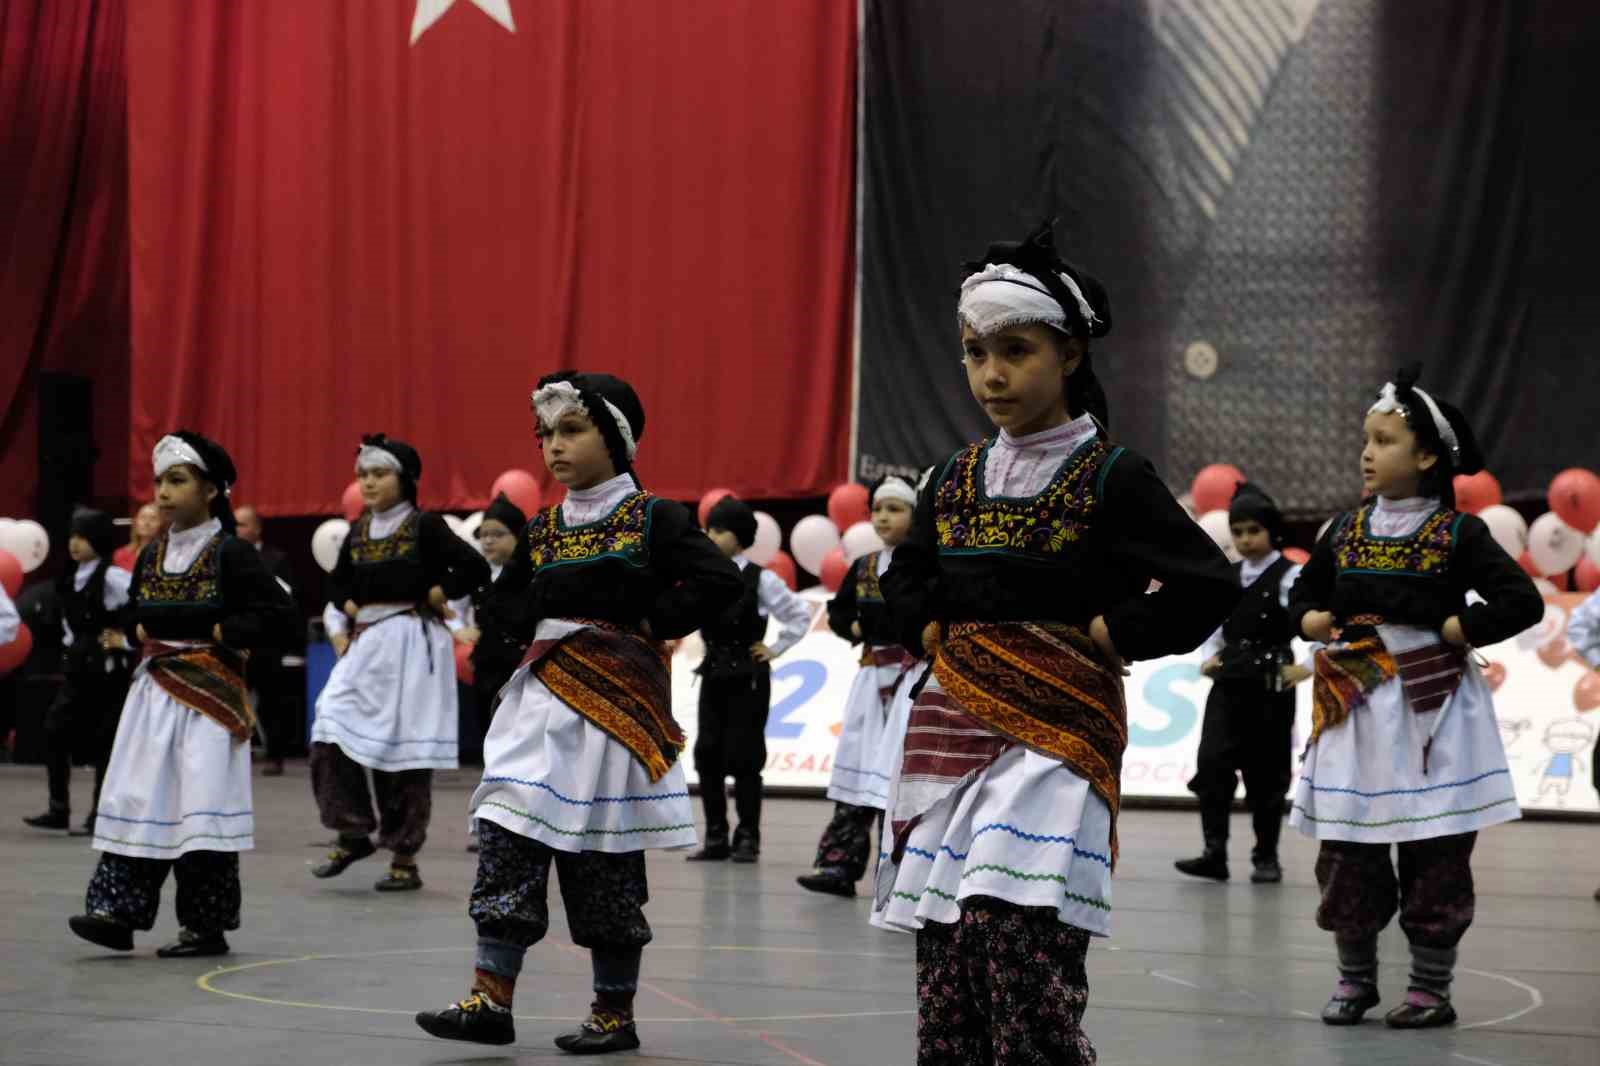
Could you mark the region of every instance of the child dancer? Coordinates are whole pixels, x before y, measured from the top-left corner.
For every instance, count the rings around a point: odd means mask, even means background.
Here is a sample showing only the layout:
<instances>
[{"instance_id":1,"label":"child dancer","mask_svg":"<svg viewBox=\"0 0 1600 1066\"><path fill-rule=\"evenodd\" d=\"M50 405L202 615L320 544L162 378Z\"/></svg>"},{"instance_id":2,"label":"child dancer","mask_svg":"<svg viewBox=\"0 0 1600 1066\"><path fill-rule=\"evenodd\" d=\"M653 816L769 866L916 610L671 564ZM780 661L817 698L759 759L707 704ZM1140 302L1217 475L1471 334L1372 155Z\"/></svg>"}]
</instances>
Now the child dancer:
<instances>
[{"instance_id":1,"label":"child dancer","mask_svg":"<svg viewBox=\"0 0 1600 1066\"><path fill-rule=\"evenodd\" d=\"M416 1015L423 1030L442 1038L497 1045L514 1042L513 994L526 951L548 931L548 869L555 862L572 939L592 952L595 999L589 1019L555 1043L571 1053L601 1053L639 1047L631 1010L644 946L653 936L642 909L648 895L643 849L684 847L696 842L691 806L678 757L684 738L671 717L669 656L662 641L681 637L713 620L741 596L737 570L696 527L685 507L641 490L631 466L646 419L632 387L611 375L566 372L542 378L532 401L546 466L568 490L564 501L535 515L522 532L515 554L490 593L490 606L517 599L534 630L525 661L509 681L485 742L486 773L472 801L482 846L469 909L478 931L475 977L469 996L449 1007Z\"/></svg>"},{"instance_id":2,"label":"child dancer","mask_svg":"<svg viewBox=\"0 0 1600 1066\"><path fill-rule=\"evenodd\" d=\"M884 770L882 750L893 745L896 732L904 731L905 719L892 713L902 706L909 713L909 702L898 699L902 681L917 661L899 642L879 582L891 563L895 550L909 535L917 491L904 479L889 475L872 493L872 521L884 548L855 560L828 609L829 625L843 639L863 645L861 668L848 695L827 796L835 801L834 813L819 841L813 871L796 879L810 891L852 897L867 867L873 821L881 821L893 772Z\"/></svg>"},{"instance_id":3,"label":"child dancer","mask_svg":"<svg viewBox=\"0 0 1600 1066\"><path fill-rule=\"evenodd\" d=\"M1290 619L1308 640L1328 643L1315 657L1313 729L1294 798L1291 824L1322 841L1315 869L1322 894L1316 923L1335 935L1341 979L1321 1017L1329 1025L1353 1025L1378 1003L1376 938L1397 910L1413 956L1408 994L1385 1020L1397 1029L1448 1025L1457 1018L1449 996L1458 943L1473 919L1474 899L1470 859L1478 829L1520 817L1488 689L1468 649L1501 641L1540 621L1544 605L1530 579L1497 544L1480 518L1454 511L1453 475L1481 471L1483 458L1463 413L1415 387L1416 369L1401 370L1366 415L1361 469L1370 500L1357 510L1337 518L1318 544L1291 592ZM1467 591L1475 590L1485 601L1468 606ZM1391 844L1398 846L1398 872L1390 858Z\"/></svg>"},{"instance_id":4,"label":"child dancer","mask_svg":"<svg viewBox=\"0 0 1600 1066\"><path fill-rule=\"evenodd\" d=\"M1572 613L1568 621L1567 634L1568 641L1583 659L1593 668L1600 671L1600 592L1596 592L1583 601ZM1600 739L1597 739L1594 755L1591 761L1592 782L1596 790L1600 792ZM1594 893L1595 900L1600 901L1600 887Z\"/></svg>"},{"instance_id":5,"label":"child dancer","mask_svg":"<svg viewBox=\"0 0 1600 1066\"><path fill-rule=\"evenodd\" d=\"M1240 590L1220 551L1178 505L1147 460L1106 440L1107 404L1089 363L1088 340L1110 331L1104 288L1057 258L1047 224L1022 244L994 244L961 286L959 317L968 385L999 433L956 453L923 490L909 539L897 549L882 584L907 648L934 654L931 672L911 714L900 775L891 791L892 847L880 863L873 923L917 933L919 1064L1094 1063L1096 1053L1080 1025L1087 1000L1085 961L1089 936L1107 934L1121 757L1126 743L1123 661L1184 652L1198 645L1230 610Z\"/></svg>"},{"instance_id":6,"label":"child dancer","mask_svg":"<svg viewBox=\"0 0 1600 1066\"><path fill-rule=\"evenodd\" d=\"M742 553L755 542L756 515L748 504L728 496L715 505L706 518L709 539L742 571L744 594L729 610L702 628L706 654L698 669L701 685L694 757L707 823L704 847L686 857L690 861L757 862L760 849L760 814L763 794L762 773L766 759L764 731L770 706L771 662L804 637L810 626L810 609L776 574L754 564ZM733 775L738 824L730 850L725 778ZM777 618L782 629L772 646L764 643L768 616Z\"/></svg>"},{"instance_id":7,"label":"child dancer","mask_svg":"<svg viewBox=\"0 0 1600 1066\"><path fill-rule=\"evenodd\" d=\"M238 853L254 846L249 743L254 727L243 676L248 647L277 646L299 627L290 598L264 567L255 548L231 535L233 516L226 497L237 476L232 462L220 444L183 430L160 439L153 454L158 506L167 528L140 554L133 573L128 614L144 653L122 713L95 818L94 846L102 855L88 887L86 913L69 919L78 936L112 950L131 950L133 930L151 929L169 869L176 875L180 939L158 950L161 957L212 956L230 951L224 932L239 927L241 896Z\"/></svg>"},{"instance_id":8,"label":"child dancer","mask_svg":"<svg viewBox=\"0 0 1600 1066\"><path fill-rule=\"evenodd\" d=\"M448 599L469 593L488 581L488 564L437 515L417 510L417 482L423 466L414 448L380 434L364 438L355 463L366 511L350 529L329 582L331 602L323 617L339 658L317 702L310 757L313 786L323 825L340 833L326 861L311 870L317 878L331 878L382 847L394 853L389 872L373 886L380 892L411 891L423 887L414 857L423 845L431 815L432 769L457 766L458 706L452 640L443 622ZM369 837L375 829L381 836L376 846Z\"/></svg>"},{"instance_id":9,"label":"child dancer","mask_svg":"<svg viewBox=\"0 0 1600 1066\"><path fill-rule=\"evenodd\" d=\"M1228 513L1234 546L1242 561L1234 567L1245 593L1226 622L1204 645L1202 673L1214 680L1206 707L1195 775L1187 787L1199 797L1205 851L1199 858L1177 861L1176 868L1187 875L1228 881L1227 846L1231 808L1239 774L1243 776L1255 831L1252 883L1278 883L1283 877L1277 854L1286 797L1291 781L1290 748L1295 712L1294 685L1310 676L1310 671L1292 660L1293 632L1287 610L1289 592L1300 570L1278 551L1285 541L1282 516L1271 496L1245 481L1238 486Z\"/></svg>"},{"instance_id":10,"label":"child dancer","mask_svg":"<svg viewBox=\"0 0 1600 1066\"><path fill-rule=\"evenodd\" d=\"M72 516L68 550L77 567L57 580L57 599L62 615L65 680L45 718L49 807L44 814L24 820L35 828L68 829L70 825L70 775L75 756L95 766L91 811L82 828L71 835L92 835L99 796L134 663L122 640L131 573L109 562L115 547L115 526L109 514L80 507Z\"/></svg>"}]
</instances>

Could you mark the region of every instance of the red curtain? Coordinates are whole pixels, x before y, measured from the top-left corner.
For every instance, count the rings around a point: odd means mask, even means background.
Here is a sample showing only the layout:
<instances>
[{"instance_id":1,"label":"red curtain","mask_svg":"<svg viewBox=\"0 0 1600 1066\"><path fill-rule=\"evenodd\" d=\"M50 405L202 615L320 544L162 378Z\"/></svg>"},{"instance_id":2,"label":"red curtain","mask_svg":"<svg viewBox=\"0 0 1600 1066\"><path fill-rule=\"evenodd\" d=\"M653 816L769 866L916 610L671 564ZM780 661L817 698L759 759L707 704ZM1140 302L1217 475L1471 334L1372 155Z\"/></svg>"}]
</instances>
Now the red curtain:
<instances>
[{"instance_id":1,"label":"red curtain","mask_svg":"<svg viewBox=\"0 0 1600 1066\"><path fill-rule=\"evenodd\" d=\"M33 516L38 475L38 373L58 370L93 377L95 438L102 455L93 491L104 503L126 491L128 304L125 0L10 0L0 4L0 283L0 515Z\"/></svg>"},{"instance_id":2,"label":"red curtain","mask_svg":"<svg viewBox=\"0 0 1600 1066\"><path fill-rule=\"evenodd\" d=\"M284 0L268 4L143 0L129 11L133 324L131 484L146 484L148 446L179 424L215 435L232 449L241 471L240 496L280 514L331 511L349 480L359 434L381 430L419 446L425 506L480 506L496 473L516 465L543 473L529 419L529 391L540 374L569 367L615 372L635 383L648 413L639 473L654 491L684 499L721 484L753 498L818 494L846 474L851 352L855 6L852 0L640 3L635 0L509 0L514 32L492 16L500 0L458 0L412 43L415 2Z\"/></svg>"}]
</instances>

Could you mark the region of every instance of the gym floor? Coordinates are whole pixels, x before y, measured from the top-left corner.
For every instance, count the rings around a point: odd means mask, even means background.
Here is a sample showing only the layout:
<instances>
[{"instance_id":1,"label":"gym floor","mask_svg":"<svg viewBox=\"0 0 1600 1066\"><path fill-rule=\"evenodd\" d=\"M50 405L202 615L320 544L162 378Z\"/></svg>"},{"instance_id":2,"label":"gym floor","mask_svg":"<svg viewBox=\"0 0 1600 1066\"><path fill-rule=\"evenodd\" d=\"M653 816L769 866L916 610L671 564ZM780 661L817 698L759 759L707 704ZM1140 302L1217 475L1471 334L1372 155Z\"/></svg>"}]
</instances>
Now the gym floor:
<instances>
[{"instance_id":1,"label":"gym floor","mask_svg":"<svg viewBox=\"0 0 1600 1066\"><path fill-rule=\"evenodd\" d=\"M442 1064L553 1063L567 1059L550 1041L587 1013L588 956L571 945L553 885L551 937L531 951L517 994L518 1043L504 1049L440 1042L416 1029L411 1014L461 997L468 985L474 933L464 911L475 862L464 850L472 771L439 774L432 835L419 860L426 888L411 895L381 895L370 890L383 865L376 857L325 883L308 874L330 834L318 824L304 765L291 764L288 776L256 779L256 850L243 856L244 916L229 958L159 961L153 949L175 936L170 882L161 920L130 955L107 952L74 938L65 921L79 910L96 855L84 840L27 829L20 818L44 807L42 769L0 765L0 769L0 1063L65 1064ZM1361 1028L1329 1029L1316 1019L1335 982L1330 939L1315 927L1314 843L1286 832L1283 885L1248 884L1248 820L1235 818L1234 881L1225 885L1189 881L1171 863L1198 850L1198 819L1184 810L1136 810L1123 813L1114 935L1090 949L1087 1026L1104 1066L1187 1063L1316 1066L1598 1066L1600 1049L1600 824L1526 821L1484 832L1476 853L1477 920L1463 944L1455 995L1462 1022L1454 1029L1405 1033L1385 1029L1379 1009ZM869 927L867 901L814 896L797 887L830 809L821 799L772 799L767 804L760 866L685 864L680 853L650 852L652 946L647 948L637 1009L643 1049L619 1057L636 1063L864 1066L914 1062L914 938ZM1407 961L1405 940L1393 925L1382 939L1382 991L1389 1005L1403 995ZM73 780L80 818L88 803L87 773Z\"/></svg>"}]
</instances>

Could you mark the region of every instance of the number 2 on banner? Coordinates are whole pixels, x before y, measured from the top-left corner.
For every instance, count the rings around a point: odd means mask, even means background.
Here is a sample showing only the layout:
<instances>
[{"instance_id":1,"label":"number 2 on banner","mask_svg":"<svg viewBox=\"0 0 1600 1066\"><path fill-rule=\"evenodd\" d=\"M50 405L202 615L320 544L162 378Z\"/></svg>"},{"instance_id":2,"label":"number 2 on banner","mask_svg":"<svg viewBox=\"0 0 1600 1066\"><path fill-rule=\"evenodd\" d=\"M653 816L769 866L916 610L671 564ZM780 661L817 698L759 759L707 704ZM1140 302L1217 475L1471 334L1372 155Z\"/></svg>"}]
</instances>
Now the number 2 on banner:
<instances>
[{"instance_id":1,"label":"number 2 on banner","mask_svg":"<svg viewBox=\"0 0 1600 1066\"><path fill-rule=\"evenodd\" d=\"M796 677L798 681L793 690L771 706L765 733L767 738L791 740L797 738L804 732L804 721L788 721L789 716L799 710L823 688L827 675L826 669L821 663L811 660L800 660L782 665L773 672L773 682L780 685Z\"/></svg>"}]
</instances>

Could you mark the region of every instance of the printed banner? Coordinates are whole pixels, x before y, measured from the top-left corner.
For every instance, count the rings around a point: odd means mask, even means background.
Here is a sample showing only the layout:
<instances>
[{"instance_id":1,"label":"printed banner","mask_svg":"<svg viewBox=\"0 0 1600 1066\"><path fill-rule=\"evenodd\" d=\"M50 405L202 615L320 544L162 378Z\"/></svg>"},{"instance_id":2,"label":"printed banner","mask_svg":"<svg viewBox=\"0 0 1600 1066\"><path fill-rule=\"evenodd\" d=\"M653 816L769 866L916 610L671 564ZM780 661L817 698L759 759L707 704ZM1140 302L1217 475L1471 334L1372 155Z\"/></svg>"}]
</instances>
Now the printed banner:
<instances>
[{"instance_id":1,"label":"printed banner","mask_svg":"<svg viewBox=\"0 0 1600 1066\"><path fill-rule=\"evenodd\" d=\"M1541 625L1510 641L1481 650L1519 800L1525 809L1600 812L1600 799L1593 785L1592 764L1600 721L1600 673L1586 667L1564 638L1567 614L1583 597L1561 593L1547 599L1547 614ZM766 734L768 756L764 778L766 785L826 789L848 689L859 667L859 651L832 633L826 625L826 592L815 588L801 593L814 607L812 631L774 665L771 709ZM1200 655L1192 654L1132 664L1127 686L1129 745L1123 768L1123 796L1136 798L1191 798L1185 785L1192 775L1209 681L1199 674ZM690 781L697 781L692 752L697 723L698 680L692 669L702 653L697 637L679 646L673 665L674 714L690 739L683 758ZM1310 729L1310 685L1300 685L1294 743L1296 762Z\"/></svg>"}]
</instances>

